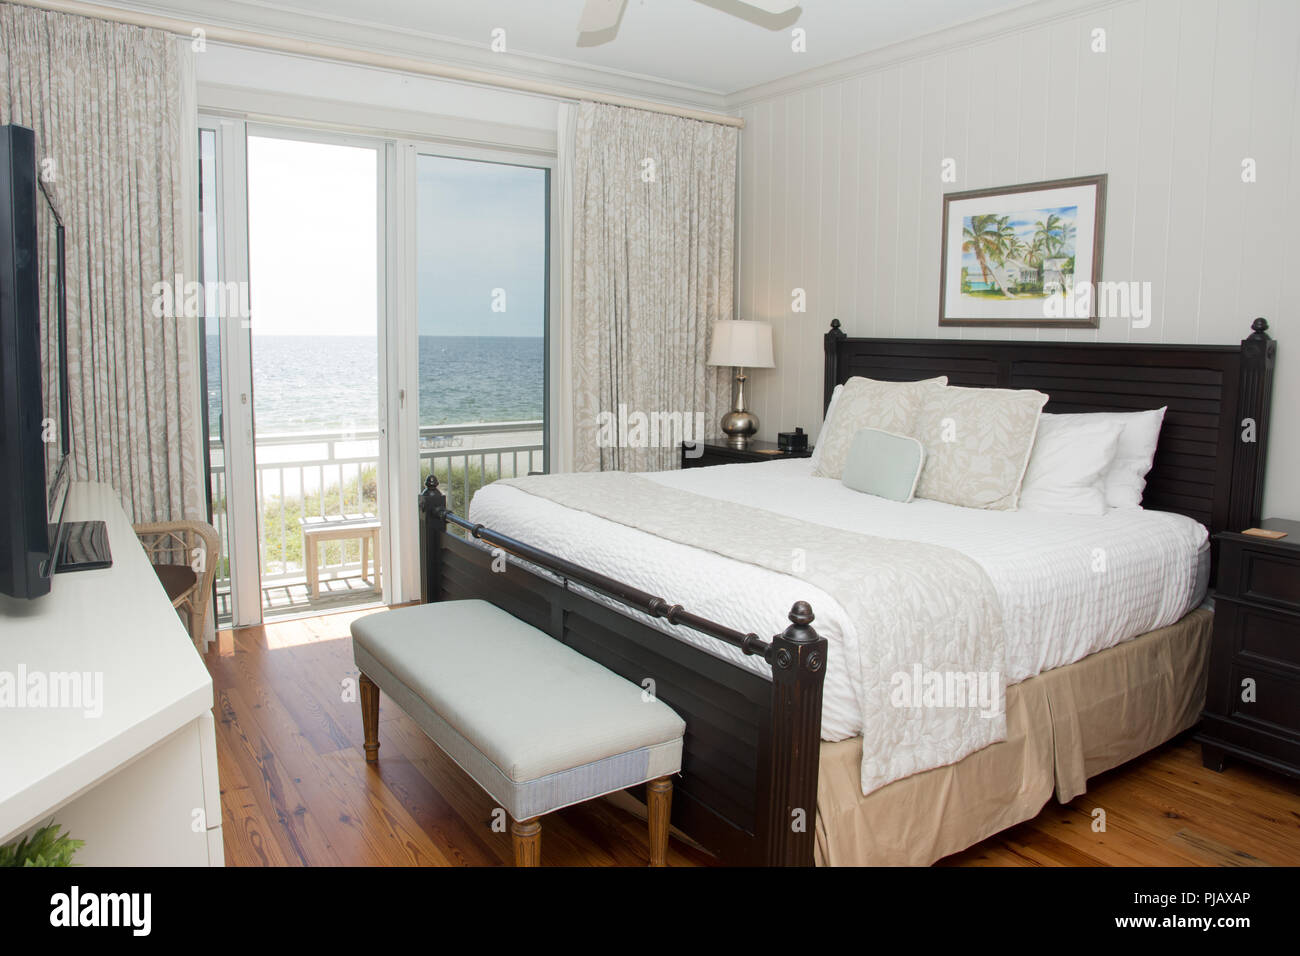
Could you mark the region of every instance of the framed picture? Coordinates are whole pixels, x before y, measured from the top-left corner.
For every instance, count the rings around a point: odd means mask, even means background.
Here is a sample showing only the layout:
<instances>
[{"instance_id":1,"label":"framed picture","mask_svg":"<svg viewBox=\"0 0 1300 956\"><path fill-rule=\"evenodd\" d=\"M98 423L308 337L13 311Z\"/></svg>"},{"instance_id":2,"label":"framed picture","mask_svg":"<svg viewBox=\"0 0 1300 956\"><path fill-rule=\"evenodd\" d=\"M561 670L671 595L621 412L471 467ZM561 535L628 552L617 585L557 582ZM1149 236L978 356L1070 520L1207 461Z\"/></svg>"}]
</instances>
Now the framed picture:
<instances>
[{"instance_id":1,"label":"framed picture","mask_svg":"<svg viewBox=\"0 0 1300 956\"><path fill-rule=\"evenodd\" d=\"M939 310L939 326L1090 328L1098 327L1096 288L1101 276L1106 174L954 193L944 195Z\"/></svg>"}]
</instances>

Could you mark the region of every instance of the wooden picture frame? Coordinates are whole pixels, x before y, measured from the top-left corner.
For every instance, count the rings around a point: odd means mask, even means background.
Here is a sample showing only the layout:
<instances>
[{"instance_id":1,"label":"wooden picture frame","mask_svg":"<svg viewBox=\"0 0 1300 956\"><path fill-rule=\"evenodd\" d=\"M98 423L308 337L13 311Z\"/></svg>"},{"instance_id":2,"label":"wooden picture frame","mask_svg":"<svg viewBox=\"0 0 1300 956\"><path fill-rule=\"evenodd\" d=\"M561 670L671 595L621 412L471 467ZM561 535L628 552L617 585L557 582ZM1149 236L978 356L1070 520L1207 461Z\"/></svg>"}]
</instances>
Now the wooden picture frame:
<instances>
[{"instance_id":1,"label":"wooden picture frame","mask_svg":"<svg viewBox=\"0 0 1300 956\"><path fill-rule=\"evenodd\" d=\"M1099 324L1097 287L1101 277L1107 174L1095 175L944 194L938 324L943 327L1097 328Z\"/></svg>"}]
</instances>

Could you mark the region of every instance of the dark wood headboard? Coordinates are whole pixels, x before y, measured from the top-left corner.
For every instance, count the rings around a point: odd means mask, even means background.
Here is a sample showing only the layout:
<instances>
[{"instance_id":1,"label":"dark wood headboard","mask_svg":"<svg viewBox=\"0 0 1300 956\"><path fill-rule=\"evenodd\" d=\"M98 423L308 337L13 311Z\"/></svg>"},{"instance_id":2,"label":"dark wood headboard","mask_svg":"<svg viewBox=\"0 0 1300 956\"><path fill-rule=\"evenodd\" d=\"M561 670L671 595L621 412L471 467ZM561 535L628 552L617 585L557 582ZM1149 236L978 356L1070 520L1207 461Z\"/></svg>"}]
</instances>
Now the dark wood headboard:
<instances>
[{"instance_id":1,"label":"dark wood headboard","mask_svg":"<svg viewBox=\"0 0 1300 956\"><path fill-rule=\"evenodd\" d=\"M1046 412L1138 411L1168 406L1144 497L1144 508L1182 513L1202 523L1213 533L1250 527L1260 520L1276 342L1267 335L1268 322L1256 318L1252 333L1237 347L974 340L849 338L835 319L825 338L825 403L836 386L854 375L899 382L946 375L953 386L1037 389L1049 395Z\"/></svg>"}]
</instances>

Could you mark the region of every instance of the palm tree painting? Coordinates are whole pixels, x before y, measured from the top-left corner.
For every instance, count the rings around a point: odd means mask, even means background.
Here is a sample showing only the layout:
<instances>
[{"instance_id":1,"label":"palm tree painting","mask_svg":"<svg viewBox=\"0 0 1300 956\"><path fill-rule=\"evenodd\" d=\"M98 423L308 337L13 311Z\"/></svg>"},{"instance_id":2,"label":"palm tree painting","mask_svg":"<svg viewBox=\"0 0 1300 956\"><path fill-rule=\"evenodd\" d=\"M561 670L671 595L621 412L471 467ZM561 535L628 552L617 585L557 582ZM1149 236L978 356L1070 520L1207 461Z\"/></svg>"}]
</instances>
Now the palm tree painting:
<instances>
[{"instance_id":1,"label":"palm tree painting","mask_svg":"<svg viewBox=\"0 0 1300 956\"><path fill-rule=\"evenodd\" d=\"M940 305L940 325L1002 325L1096 327L1097 318L1087 293L1100 279L1106 176L1102 175L944 194ZM1075 301L1088 301L1082 308L1091 315L1065 315Z\"/></svg>"},{"instance_id":2,"label":"palm tree painting","mask_svg":"<svg viewBox=\"0 0 1300 956\"><path fill-rule=\"evenodd\" d=\"M962 253L975 255L982 278L979 285L989 287L993 285L992 274L989 265L989 258L995 255L1000 247L1001 240L997 227L997 217L992 215L980 215L964 219ZM963 256L963 263L969 268Z\"/></svg>"},{"instance_id":3,"label":"palm tree painting","mask_svg":"<svg viewBox=\"0 0 1300 956\"><path fill-rule=\"evenodd\" d=\"M962 218L962 265L968 272L960 290L962 295L997 300L1023 299L1058 294L1071 283L1072 275L1055 264L1074 257L1074 238L1077 234L1078 206L1015 210L1004 214L982 213ZM1045 285L1045 278L1056 280Z\"/></svg>"}]
</instances>

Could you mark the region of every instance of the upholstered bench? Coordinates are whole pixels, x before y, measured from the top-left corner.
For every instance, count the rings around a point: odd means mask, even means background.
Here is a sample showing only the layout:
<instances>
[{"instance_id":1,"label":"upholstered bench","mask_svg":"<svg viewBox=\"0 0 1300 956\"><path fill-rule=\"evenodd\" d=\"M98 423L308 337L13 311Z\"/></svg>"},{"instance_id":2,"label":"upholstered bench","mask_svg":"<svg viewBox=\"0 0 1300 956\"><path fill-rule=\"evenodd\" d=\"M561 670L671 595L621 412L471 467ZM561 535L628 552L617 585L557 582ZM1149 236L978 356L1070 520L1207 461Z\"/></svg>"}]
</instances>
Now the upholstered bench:
<instances>
[{"instance_id":1,"label":"upholstered bench","mask_svg":"<svg viewBox=\"0 0 1300 956\"><path fill-rule=\"evenodd\" d=\"M515 864L536 867L540 856L540 816L555 810L647 782L651 866L665 866L673 775L680 770L685 722L658 699L643 697L642 689L484 600L466 600L426 604L365 616L351 624L355 660L359 671L366 760L377 760L379 690L383 690L428 736L500 804L510 816Z\"/></svg>"}]
</instances>

